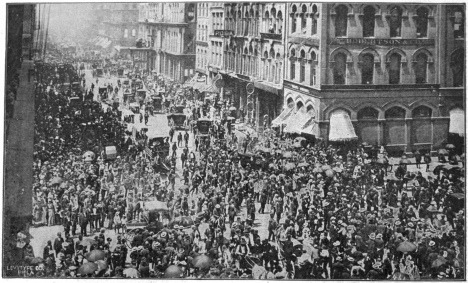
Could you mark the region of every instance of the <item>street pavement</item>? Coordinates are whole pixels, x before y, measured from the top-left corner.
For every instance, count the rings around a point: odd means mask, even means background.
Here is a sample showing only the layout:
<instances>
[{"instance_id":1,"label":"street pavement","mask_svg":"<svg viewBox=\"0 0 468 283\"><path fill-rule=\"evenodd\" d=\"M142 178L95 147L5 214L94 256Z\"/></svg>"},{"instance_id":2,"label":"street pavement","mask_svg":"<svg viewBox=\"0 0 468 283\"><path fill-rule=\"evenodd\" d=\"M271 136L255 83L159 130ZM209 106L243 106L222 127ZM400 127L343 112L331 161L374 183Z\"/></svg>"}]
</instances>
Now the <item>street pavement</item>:
<instances>
[{"instance_id":1,"label":"street pavement","mask_svg":"<svg viewBox=\"0 0 468 283\"><path fill-rule=\"evenodd\" d=\"M31 244L34 250L36 256L42 256L42 252L48 240L54 240L58 231L63 233L63 226L46 227L31 228L30 233L33 237L31 240ZM165 114L158 114L154 116L150 116L147 126L149 132L155 132L168 134L167 119ZM270 209L270 205L266 205L265 214L256 214L257 218L254 223L253 228L258 230L261 239L268 238L268 222ZM177 151L176 174L180 177L176 178L176 195L180 194L178 188L182 187L182 166L179 155L183 152L181 147ZM421 164L421 169L417 169L415 165L408 165L408 170L412 172L421 171L424 177L432 175L432 170L440 163L433 162L430 167L431 172L425 172L425 164ZM95 90L96 95L99 86L103 87L105 84L112 83L115 87L118 78L114 77L99 78L99 83ZM89 89L92 81L96 86L96 80L92 77L91 70L86 70L86 88ZM104 236L112 238L112 243L111 248L115 245L117 236L114 231L106 231ZM190 136L188 146L190 152L195 150L193 133L189 132ZM246 219L246 207L243 206L238 216L242 219ZM199 228L203 238L204 232L208 227L208 224L202 223ZM199 195L189 196L189 204L193 198L197 202ZM144 122L140 123L139 119L136 115L135 119L136 125L143 126ZM224 235L230 238L230 229L228 225ZM399 159L390 160L390 164L397 164ZM180 132L176 130L173 141L177 140L177 134ZM257 212L260 204L256 204ZM119 95L121 98L122 92L120 89ZM98 100L97 94L94 99Z\"/></svg>"}]
</instances>

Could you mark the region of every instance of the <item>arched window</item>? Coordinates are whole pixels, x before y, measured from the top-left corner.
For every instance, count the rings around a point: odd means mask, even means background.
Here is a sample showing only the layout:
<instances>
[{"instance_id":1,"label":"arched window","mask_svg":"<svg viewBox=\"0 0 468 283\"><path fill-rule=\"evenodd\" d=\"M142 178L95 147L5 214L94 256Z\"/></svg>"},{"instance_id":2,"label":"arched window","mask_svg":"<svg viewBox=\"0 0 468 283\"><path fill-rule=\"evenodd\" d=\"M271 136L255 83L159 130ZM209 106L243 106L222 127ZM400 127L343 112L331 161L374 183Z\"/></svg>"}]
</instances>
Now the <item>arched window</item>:
<instances>
[{"instance_id":1,"label":"arched window","mask_svg":"<svg viewBox=\"0 0 468 283\"><path fill-rule=\"evenodd\" d=\"M292 33L296 32L297 26L297 20L296 15L297 9L296 5L293 5L292 8L291 21L292 19L291 28L291 33Z\"/></svg>"},{"instance_id":2,"label":"arched window","mask_svg":"<svg viewBox=\"0 0 468 283\"><path fill-rule=\"evenodd\" d=\"M301 16L301 29L302 33L306 33L307 27L307 19L305 13L306 15L307 9L306 5L302 5L302 12L300 18Z\"/></svg>"},{"instance_id":3,"label":"arched window","mask_svg":"<svg viewBox=\"0 0 468 283\"><path fill-rule=\"evenodd\" d=\"M373 84L374 63L374 56L371 54L365 54L362 56L361 77L361 84Z\"/></svg>"},{"instance_id":4,"label":"arched window","mask_svg":"<svg viewBox=\"0 0 468 283\"><path fill-rule=\"evenodd\" d=\"M283 19L282 12L280 11L278 11L276 22L277 21L276 27L277 25L277 29L276 33L281 34L282 34L282 29Z\"/></svg>"},{"instance_id":5,"label":"arched window","mask_svg":"<svg viewBox=\"0 0 468 283\"><path fill-rule=\"evenodd\" d=\"M296 104L296 110L297 110L301 109L304 105L302 101L298 101Z\"/></svg>"},{"instance_id":6,"label":"arched window","mask_svg":"<svg viewBox=\"0 0 468 283\"><path fill-rule=\"evenodd\" d=\"M293 80L295 79L295 50L293 49L291 50L290 59L290 79Z\"/></svg>"},{"instance_id":7,"label":"arched window","mask_svg":"<svg viewBox=\"0 0 468 283\"><path fill-rule=\"evenodd\" d=\"M417 55L415 65L415 74L416 80L415 80L417 84L422 84L427 83L427 66L428 58L426 54L422 53L421 53Z\"/></svg>"},{"instance_id":8,"label":"arched window","mask_svg":"<svg viewBox=\"0 0 468 283\"><path fill-rule=\"evenodd\" d=\"M375 21L375 8L372 6L367 6L364 8L363 23L363 37L373 37L374 35Z\"/></svg>"},{"instance_id":9,"label":"arched window","mask_svg":"<svg viewBox=\"0 0 468 283\"><path fill-rule=\"evenodd\" d=\"M342 37L347 36L347 28L348 12L348 8L344 5L339 5L339 6L335 8L336 15L335 24L335 36L338 37Z\"/></svg>"},{"instance_id":10,"label":"arched window","mask_svg":"<svg viewBox=\"0 0 468 283\"><path fill-rule=\"evenodd\" d=\"M390 12L390 37L401 37L402 16L402 9L398 6L393 8Z\"/></svg>"},{"instance_id":11,"label":"arched window","mask_svg":"<svg viewBox=\"0 0 468 283\"><path fill-rule=\"evenodd\" d=\"M268 10L267 10L264 15L263 23L264 25L264 32L269 32L269 21L270 15Z\"/></svg>"},{"instance_id":12,"label":"arched window","mask_svg":"<svg viewBox=\"0 0 468 283\"><path fill-rule=\"evenodd\" d=\"M416 12L417 16L416 21L416 28L417 36L418 38L422 38L427 37L428 21L429 12L427 8L423 7L420 7Z\"/></svg>"},{"instance_id":13,"label":"arched window","mask_svg":"<svg viewBox=\"0 0 468 283\"><path fill-rule=\"evenodd\" d=\"M317 33L317 20L318 16L317 11L317 6L315 5L313 5L312 10L312 23L311 34L314 35Z\"/></svg>"},{"instance_id":14,"label":"arched window","mask_svg":"<svg viewBox=\"0 0 468 283\"><path fill-rule=\"evenodd\" d=\"M393 53L390 57L389 68L389 84L399 84L400 82L401 61L401 55L397 53Z\"/></svg>"},{"instance_id":15,"label":"arched window","mask_svg":"<svg viewBox=\"0 0 468 283\"><path fill-rule=\"evenodd\" d=\"M305 81L305 51L303 50L301 50L300 55L300 81L301 83Z\"/></svg>"},{"instance_id":16,"label":"arched window","mask_svg":"<svg viewBox=\"0 0 468 283\"><path fill-rule=\"evenodd\" d=\"M420 106L416 108L412 111L412 118L417 118L415 119L422 118L430 118L432 115L432 109L426 106Z\"/></svg>"},{"instance_id":17,"label":"arched window","mask_svg":"<svg viewBox=\"0 0 468 283\"><path fill-rule=\"evenodd\" d=\"M385 111L385 118L388 119L404 119L406 115L406 110L400 107L395 106Z\"/></svg>"},{"instance_id":18,"label":"arched window","mask_svg":"<svg viewBox=\"0 0 468 283\"><path fill-rule=\"evenodd\" d=\"M292 98L290 96L287 100L286 106L287 104L288 108L290 108L294 107L294 102Z\"/></svg>"},{"instance_id":19,"label":"arched window","mask_svg":"<svg viewBox=\"0 0 468 283\"><path fill-rule=\"evenodd\" d=\"M311 86L316 85L316 53L312 51L311 54L311 70L310 74L311 78L310 79L310 84L313 85Z\"/></svg>"},{"instance_id":20,"label":"arched window","mask_svg":"<svg viewBox=\"0 0 468 283\"><path fill-rule=\"evenodd\" d=\"M335 63L333 71L333 75L334 81L333 79L334 84L341 85L345 84L346 82L346 64L347 58L346 54L342 53L339 53L335 55Z\"/></svg>"},{"instance_id":21,"label":"arched window","mask_svg":"<svg viewBox=\"0 0 468 283\"><path fill-rule=\"evenodd\" d=\"M463 49L459 49L452 54L451 59L451 66L453 77L453 86L456 87L460 87L464 85L464 79L465 63L464 65L465 60L464 51Z\"/></svg>"},{"instance_id":22,"label":"arched window","mask_svg":"<svg viewBox=\"0 0 468 283\"><path fill-rule=\"evenodd\" d=\"M264 66L265 72L263 78L264 80L268 81L269 73L269 66L268 57L268 53L266 50L264 53Z\"/></svg>"},{"instance_id":23,"label":"arched window","mask_svg":"<svg viewBox=\"0 0 468 283\"><path fill-rule=\"evenodd\" d=\"M378 118L378 112L375 108L369 107L365 107L359 111L357 115L359 121L360 120L377 120Z\"/></svg>"},{"instance_id":24,"label":"arched window","mask_svg":"<svg viewBox=\"0 0 468 283\"><path fill-rule=\"evenodd\" d=\"M454 38L464 38L465 35L464 34L465 22L463 8L461 7L457 7L457 8L453 13L453 22Z\"/></svg>"}]
</instances>

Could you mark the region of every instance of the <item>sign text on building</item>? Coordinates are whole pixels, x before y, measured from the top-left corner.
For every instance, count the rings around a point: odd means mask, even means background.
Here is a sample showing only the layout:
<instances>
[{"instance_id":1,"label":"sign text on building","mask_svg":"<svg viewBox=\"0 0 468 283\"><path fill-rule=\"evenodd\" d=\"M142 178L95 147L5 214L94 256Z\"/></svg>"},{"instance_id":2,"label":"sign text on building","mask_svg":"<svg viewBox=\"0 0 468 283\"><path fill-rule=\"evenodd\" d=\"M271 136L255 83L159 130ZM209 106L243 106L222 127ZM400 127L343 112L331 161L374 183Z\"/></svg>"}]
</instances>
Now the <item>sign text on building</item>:
<instances>
[{"instance_id":1,"label":"sign text on building","mask_svg":"<svg viewBox=\"0 0 468 283\"><path fill-rule=\"evenodd\" d=\"M330 45L385 45L392 46L413 45L434 45L435 43L434 39L383 39L361 38L335 38L330 40Z\"/></svg>"},{"instance_id":2,"label":"sign text on building","mask_svg":"<svg viewBox=\"0 0 468 283\"><path fill-rule=\"evenodd\" d=\"M231 30L214 30L214 36L221 37L233 36L234 34L235 33Z\"/></svg>"}]
</instances>

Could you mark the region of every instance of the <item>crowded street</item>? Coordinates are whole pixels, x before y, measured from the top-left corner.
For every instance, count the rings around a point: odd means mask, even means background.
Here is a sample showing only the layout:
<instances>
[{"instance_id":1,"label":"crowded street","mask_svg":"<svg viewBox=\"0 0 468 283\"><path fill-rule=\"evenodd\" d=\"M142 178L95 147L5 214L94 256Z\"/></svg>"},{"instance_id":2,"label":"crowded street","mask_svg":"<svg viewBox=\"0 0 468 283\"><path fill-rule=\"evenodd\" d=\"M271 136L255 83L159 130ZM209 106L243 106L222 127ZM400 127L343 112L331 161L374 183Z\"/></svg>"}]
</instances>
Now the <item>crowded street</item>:
<instances>
[{"instance_id":1,"label":"crowded street","mask_svg":"<svg viewBox=\"0 0 468 283\"><path fill-rule=\"evenodd\" d=\"M452 121L463 113L457 110L442 120L443 96L439 93L437 110L418 101L405 108L388 104L377 110L365 105L358 111L347 111L348 103L337 103L339 110L321 103L323 115L314 115L315 92L303 92L305 53L300 51L300 84L294 89L313 98L303 102L269 87L260 86L261 80L230 88L221 73L200 76L167 59L161 67L146 62L154 50L134 29L127 29L123 38L134 37L136 47L112 46L108 37L73 42L73 37L52 36L41 59L34 62L34 93L28 98L34 101L34 139L30 214L24 227L12 225L4 250L4 276L36 278L93 278L320 280L466 280L465 183L465 150L461 126ZM268 32L261 35L278 40L276 24L266 24ZM261 55L268 74L267 57L280 59L273 49ZM118 11L133 10L135 14L147 4L121 6ZM187 4L185 21L192 23L195 8ZM275 98L266 99L259 94L266 89L276 91ZM169 43L174 48L189 48L192 43L179 46L178 36ZM281 97L281 107L261 104ZM444 141L435 131L447 131ZM346 58L335 65L350 65ZM271 11L276 22L276 5ZM314 20L320 14L315 5ZM254 54L251 47L245 49L245 53ZM441 90L431 87L431 95ZM337 79L342 73L332 73ZM270 74L277 76L274 67ZM426 140L429 129L432 136ZM246 96L237 93L245 90Z\"/></svg>"}]
</instances>

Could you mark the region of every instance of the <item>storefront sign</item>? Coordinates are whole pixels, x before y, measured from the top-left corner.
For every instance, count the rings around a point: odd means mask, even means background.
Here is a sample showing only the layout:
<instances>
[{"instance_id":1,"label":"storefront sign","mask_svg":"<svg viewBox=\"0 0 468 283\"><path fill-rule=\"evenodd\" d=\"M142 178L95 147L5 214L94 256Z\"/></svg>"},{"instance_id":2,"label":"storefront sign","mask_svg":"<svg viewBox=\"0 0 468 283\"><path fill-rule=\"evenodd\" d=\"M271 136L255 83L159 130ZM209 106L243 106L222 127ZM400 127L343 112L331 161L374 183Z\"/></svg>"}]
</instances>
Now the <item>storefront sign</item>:
<instances>
[{"instance_id":1,"label":"storefront sign","mask_svg":"<svg viewBox=\"0 0 468 283\"><path fill-rule=\"evenodd\" d=\"M391 46L414 45L419 46L422 45L434 45L435 43L434 39L382 39L360 38L335 38L330 40L330 45L380 45Z\"/></svg>"},{"instance_id":2,"label":"storefront sign","mask_svg":"<svg viewBox=\"0 0 468 283\"><path fill-rule=\"evenodd\" d=\"M230 30L214 30L214 36L221 37L235 36L234 35L234 31Z\"/></svg>"}]
</instances>

